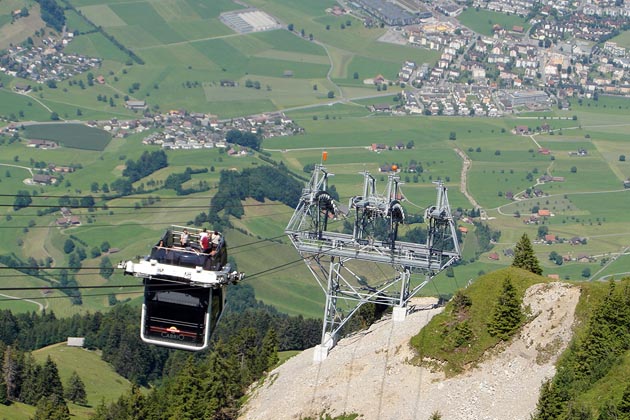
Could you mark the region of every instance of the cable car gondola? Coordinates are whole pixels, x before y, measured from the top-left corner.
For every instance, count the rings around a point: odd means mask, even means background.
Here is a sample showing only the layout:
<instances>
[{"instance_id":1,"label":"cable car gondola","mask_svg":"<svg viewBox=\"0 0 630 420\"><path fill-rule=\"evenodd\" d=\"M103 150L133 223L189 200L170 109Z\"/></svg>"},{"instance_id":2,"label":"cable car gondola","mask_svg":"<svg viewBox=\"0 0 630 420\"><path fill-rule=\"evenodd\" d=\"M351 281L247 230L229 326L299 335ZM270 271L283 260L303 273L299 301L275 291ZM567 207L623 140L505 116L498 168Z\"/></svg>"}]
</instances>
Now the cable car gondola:
<instances>
[{"instance_id":1,"label":"cable car gondola","mask_svg":"<svg viewBox=\"0 0 630 420\"><path fill-rule=\"evenodd\" d=\"M125 273L142 278L144 285L144 302L142 306L141 331L141 339L147 343L178 349L197 351L208 348L210 337L221 315L226 302L226 286L243 278L243 274L232 270L227 260L227 245L223 236L219 234L202 241L205 231L179 226L171 226L163 235L147 257L138 262L128 261L122 264Z\"/></svg>"}]
</instances>

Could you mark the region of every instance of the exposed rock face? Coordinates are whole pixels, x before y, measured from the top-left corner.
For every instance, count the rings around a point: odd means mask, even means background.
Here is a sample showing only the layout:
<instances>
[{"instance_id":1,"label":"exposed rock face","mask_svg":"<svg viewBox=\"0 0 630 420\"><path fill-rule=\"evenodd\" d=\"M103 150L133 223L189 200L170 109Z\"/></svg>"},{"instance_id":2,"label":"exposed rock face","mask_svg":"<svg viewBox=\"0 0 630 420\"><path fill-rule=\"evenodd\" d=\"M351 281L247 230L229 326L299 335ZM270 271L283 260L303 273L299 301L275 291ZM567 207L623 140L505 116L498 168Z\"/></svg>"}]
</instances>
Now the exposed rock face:
<instances>
[{"instance_id":1,"label":"exposed rock face","mask_svg":"<svg viewBox=\"0 0 630 420\"><path fill-rule=\"evenodd\" d=\"M313 363L313 349L306 350L272 371L264 383L252 391L250 399L242 411L241 419L296 419L309 416L316 416L324 411L332 415L347 413L359 413L366 419L427 419L437 410L445 420L457 419L474 420L527 420L535 409L541 383L555 373L554 363L571 339L575 308L579 298L579 289L563 283L536 284L527 290L523 305L529 306L533 318L509 345L466 373L447 379L440 373L432 373L428 369L409 365L406 361L414 357L408 341L441 309L417 311L410 314L404 322L394 323L390 320L384 320L374 325L367 331L342 340L332 350L326 360L318 364Z\"/></svg>"}]
</instances>

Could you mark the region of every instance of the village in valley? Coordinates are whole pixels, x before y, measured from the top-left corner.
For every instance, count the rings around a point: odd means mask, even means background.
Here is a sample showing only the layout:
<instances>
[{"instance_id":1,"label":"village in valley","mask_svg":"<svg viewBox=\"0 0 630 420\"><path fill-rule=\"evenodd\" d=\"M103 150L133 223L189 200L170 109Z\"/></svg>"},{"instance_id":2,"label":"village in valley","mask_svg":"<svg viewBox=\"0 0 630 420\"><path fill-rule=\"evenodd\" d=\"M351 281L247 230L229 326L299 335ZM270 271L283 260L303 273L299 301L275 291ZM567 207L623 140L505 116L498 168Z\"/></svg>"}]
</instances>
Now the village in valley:
<instances>
[{"instance_id":1,"label":"village in valley","mask_svg":"<svg viewBox=\"0 0 630 420\"><path fill-rule=\"evenodd\" d=\"M548 110L552 107L569 110L572 102L587 98L597 98L599 94L630 95L630 61L625 48L607 40L630 25L630 6L609 0L591 2L508 0L456 2L449 0L428 3L417 0L356 0L326 10L333 16L351 16L361 19L365 26L385 26L389 28L382 41L439 51L441 55L436 63L420 63L410 60L403 62L396 78L374 75L363 80L365 85L374 85L378 91L386 91L388 86L398 86L397 103L374 103L368 108L376 113L494 117L526 111ZM119 136L145 129L163 127L145 138L144 143L174 149L225 147L223 134L231 129L258 132L264 136L291 135L302 131L280 112L226 121L215 115L188 113L185 109L160 113L144 100L124 95L124 107L144 114L137 120L90 122ZM31 38L24 44L10 47L0 55L0 71L51 87L82 72L88 72L88 84L105 84L109 76L97 73L102 59L64 53L64 49L75 37L64 29L58 39L41 33L41 45L34 45ZM456 18L467 8L482 9L520 17L525 24L508 27L493 24L491 36L477 33L460 23ZM13 88L21 93L28 93L38 85L19 83ZM220 80L220 86L230 88L239 85L235 80ZM259 30L277 30L279 25L268 25ZM274 20L269 15L263 14L268 22ZM248 11L245 15L260 12Z\"/></svg>"},{"instance_id":2,"label":"village in valley","mask_svg":"<svg viewBox=\"0 0 630 420\"><path fill-rule=\"evenodd\" d=\"M404 88L401 97L402 107L398 109L388 104L373 104L373 110L377 112L402 112L410 114L476 116L495 117L523 111L549 110L553 105L561 109L570 109L571 102L586 98L597 98L599 94L630 95L630 61L626 49L608 40L630 25L630 7L613 1L581 2L490 1L461 2L443 1L427 4L410 0L391 3L378 0L354 2L365 15L376 16L393 25L389 32L397 36L386 40L441 51L441 56L435 65L411 61L403 62L397 80L387 80L380 74L364 82L376 84L397 84ZM505 27L498 24L493 25L491 36L473 32L455 19L468 7L521 16L528 26L516 25ZM336 13L346 13L338 7Z\"/></svg>"}]
</instances>

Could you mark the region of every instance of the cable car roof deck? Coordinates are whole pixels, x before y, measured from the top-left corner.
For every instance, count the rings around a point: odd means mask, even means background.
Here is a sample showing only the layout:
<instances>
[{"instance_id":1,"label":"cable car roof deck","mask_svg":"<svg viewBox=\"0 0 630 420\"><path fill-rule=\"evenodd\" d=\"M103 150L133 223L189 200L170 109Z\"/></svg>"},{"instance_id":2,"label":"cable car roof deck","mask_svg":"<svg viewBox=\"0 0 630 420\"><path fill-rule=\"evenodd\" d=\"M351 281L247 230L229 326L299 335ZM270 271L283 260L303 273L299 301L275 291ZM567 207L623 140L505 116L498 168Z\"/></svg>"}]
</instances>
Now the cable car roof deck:
<instances>
[{"instance_id":1,"label":"cable car roof deck","mask_svg":"<svg viewBox=\"0 0 630 420\"><path fill-rule=\"evenodd\" d=\"M144 278L148 277L205 287L218 287L241 279L243 274L231 270L231 265L227 261L227 246L222 234L206 251L200 246L200 238L204 230L174 225L167 229L158 241L151 249L150 254L138 262L128 261L122 264L125 273ZM185 228L188 234L188 244L182 244L181 240Z\"/></svg>"}]
</instances>

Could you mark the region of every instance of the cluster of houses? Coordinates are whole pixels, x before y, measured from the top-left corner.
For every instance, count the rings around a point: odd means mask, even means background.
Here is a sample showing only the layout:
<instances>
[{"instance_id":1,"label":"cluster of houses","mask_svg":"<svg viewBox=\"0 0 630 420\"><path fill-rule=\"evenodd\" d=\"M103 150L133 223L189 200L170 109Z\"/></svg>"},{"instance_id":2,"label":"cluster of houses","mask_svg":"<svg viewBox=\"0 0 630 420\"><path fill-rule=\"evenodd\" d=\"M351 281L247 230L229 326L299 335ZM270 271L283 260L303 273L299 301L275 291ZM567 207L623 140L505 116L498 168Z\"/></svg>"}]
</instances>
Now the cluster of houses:
<instances>
[{"instance_id":1,"label":"cluster of houses","mask_svg":"<svg viewBox=\"0 0 630 420\"><path fill-rule=\"evenodd\" d=\"M66 166L50 163L46 168L40 169L40 173L34 174L31 180L31 183L44 186L47 185L53 185L57 184L64 173L70 173L75 172L76 168L72 166Z\"/></svg>"},{"instance_id":2,"label":"cluster of houses","mask_svg":"<svg viewBox=\"0 0 630 420\"><path fill-rule=\"evenodd\" d=\"M607 0L577 4L566 0L554 1L512 0L474 1L472 6L522 16L533 14L528 23L532 27L494 25L493 36L481 36L452 20L435 18L429 15L457 16L462 9L461 5L445 0L432 3L434 11L401 28L409 44L441 51L440 59L432 66L427 63L420 65L408 60L401 66L396 83L410 85L411 91L403 93L407 113L499 116L505 113L548 109L555 104L568 109L572 97L596 97L597 93L630 95L630 58L625 48L609 41L600 46L591 43L610 36L630 21L630 5ZM428 103L417 96L418 92L412 88L422 88L423 92L446 90L450 94L459 90L485 88L490 92L475 105L470 103L462 104L460 97L449 105L446 97ZM379 2L352 2L348 4L366 11L366 5ZM401 2L392 2L382 13L399 6ZM378 77L365 80L378 86ZM388 20L381 16L381 22L394 25ZM376 109L388 113L388 109Z\"/></svg>"},{"instance_id":3,"label":"cluster of houses","mask_svg":"<svg viewBox=\"0 0 630 420\"><path fill-rule=\"evenodd\" d=\"M456 116L500 117L504 114L495 103L491 90L487 88L473 88L469 86L462 85L431 89L425 88L418 90L411 90L407 89L401 93L402 107L405 113L412 114Z\"/></svg>"},{"instance_id":4,"label":"cluster of houses","mask_svg":"<svg viewBox=\"0 0 630 420\"><path fill-rule=\"evenodd\" d=\"M158 145L164 148L176 150L180 149L184 150L208 148L230 148L225 140L227 133L232 129L259 135L263 138L282 136L291 136L303 132L302 128L298 126L282 112L263 113L259 115L222 120L218 120L215 116L206 114L190 113L183 111L171 111L167 114L155 117L160 128L143 139L144 144ZM235 152L227 151L231 154Z\"/></svg>"},{"instance_id":5,"label":"cluster of houses","mask_svg":"<svg viewBox=\"0 0 630 420\"><path fill-rule=\"evenodd\" d=\"M474 36L473 32L463 26L457 25L449 21L430 19L417 25L410 26L404 29L409 44L419 46L433 50L443 50L447 53L453 54L463 46L468 44ZM447 50L452 48L452 52Z\"/></svg>"},{"instance_id":6,"label":"cluster of houses","mask_svg":"<svg viewBox=\"0 0 630 420\"><path fill-rule=\"evenodd\" d=\"M38 83L58 82L101 66L102 59L98 58L88 57L76 54L70 54L63 52L63 48L72 37L71 32L60 40L50 37L43 39L43 45L27 47L17 45L8 47L0 57L0 71L12 76L31 80ZM20 86L23 91L26 85Z\"/></svg>"},{"instance_id":7,"label":"cluster of houses","mask_svg":"<svg viewBox=\"0 0 630 420\"><path fill-rule=\"evenodd\" d=\"M68 226L77 226L81 224L80 218L72 213L70 209L66 207L63 207L60 209L61 217L57 218L55 222L57 226L67 227Z\"/></svg>"}]
</instances>

